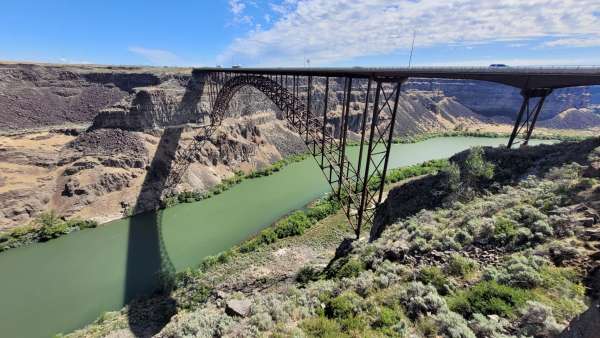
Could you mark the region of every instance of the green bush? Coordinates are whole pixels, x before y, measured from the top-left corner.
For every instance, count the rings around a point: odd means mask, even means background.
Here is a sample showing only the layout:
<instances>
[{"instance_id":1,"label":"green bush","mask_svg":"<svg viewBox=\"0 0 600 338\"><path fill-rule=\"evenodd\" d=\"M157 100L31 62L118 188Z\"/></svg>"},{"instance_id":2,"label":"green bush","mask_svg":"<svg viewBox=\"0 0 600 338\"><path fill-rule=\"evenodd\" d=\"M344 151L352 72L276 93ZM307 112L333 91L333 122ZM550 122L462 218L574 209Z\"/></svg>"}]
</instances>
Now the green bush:
<instances>
[{"instance_id":1,"label":"green bush","mask_svg":"<svg viewBox=\"0 0 600 338\"><path fill-rule=\"evenodd\" d=\"M360 305L363 300L359 295L352 291L347 291L330 300L326 307L325 311L326 315L330 318L346 319L355 316L359 313L360 309Z\"/></svg>"},{"instance_id":2,"label":"green bush","mask_svg":"<svg viewBox=\"0 0 600 338\"><path fill-rule=\"evenodd\" d=\"M196 307L201 304L205 303L212 291L212 288L211 288L199 280L202 276L201 270L187 268L187 269L176 274L174 284L174 289L179 293L183 294L183 297L177 297L178 301L178 307L184 309L191 309Z\"/></svg>"},{"instance_id":3,"label":"green bush","mask_svg":"<svg viewBox=\"0 0 600 338\"><path fill-rule=\"evenodd\" d=\"M276 224L274 230L278 238L283 238L287 237L300 235L304 233L305 229L309 228L312 224L311 220L308 217L305 212L301 211L297 211L292 214Z\"/></svg>"},{"instance_id":4,"label":"green bush","mask_svg":"<svg viewBox=\"0 0 600 338\"><path fill-rule=\"evenodd\" d=\"M263 230L255 237L245 242L239 246L239 251L243 253L251 252L256 250L262 246L273 243L278 239L282 239L287 237L300 235L317 222L334 213L340 208L339 203L330 198L326 198L319 200L305 211L297 211L279 221L273 226Z\"/></svg>"},{"instance_id":5,"label":"green bush","mask_svg":"<svg viewBox=\"0 0 600 338\"><path fill-rule=\"evenodd\" d=\"M340 204L335 200L331 197L319 200L312 206L306 212L308 217L315 222L323 219L337 212L340 208Z\"/></svg>"},{"instance_id":6,"label":"green bush","mask_svg":"<svg viewBox=\"0 0 600 338\"><path fill-rule=\"evenodd\" d=\"M307 335L308 337L323 338L328 338L345 337L346 335L341 331L341 327L336 321L320 316L307 319L301 322L299 326Z\"/></svg>"},{"instance_id":7,"label":"green bush","mask_svg":"<svg viewBox=\"0 0 600 338\"><path fill-rule=\"evenodd\" d=\"M507 261L502 264L497 277L499 283L520 288L534 288L539 286L542 284L543 280L540 270L546 263L546 261L540 257L532 255L527 256L519 255L512 255Z\"/></svg>"},{"instance_id":8,"label":"green bush","mask_svg":"<svg viewBox=\"0 0 600 338\"><path fill-rule=\"evenodd\" d=\"M481 180L488 180L492 178L494 174L495 165L487 161L483 158L484 152L482 147L476 146L471 149L467 158L465 161L465 172L467 180L470 180L472 184L480 181Z\"/></svg>"},{"instance_id":9,"label":"green bush","mask_svg":"<svg viewBox=\"0 0 600 338\"><path fill-rule=\"evenodd\" d=\"M440 334L445 337L456 338L477 338L473 332L469 327L468 324L464 318L458 314L453 312L442 312L435 317L438 328Z\"/></svg>"},{"instance_id":10,"label":"green bush","mask_svg":"<svg viewBox=\"0 0 600 338\"><path fill-rule=\"evenodd\" d=\"M298 283L305 284L311 281L317 280L319 277L319 271L313 267L311 266L305 266L300 269L296 275L296 278L295 278Z\"/></svg>"},{"instance_id":11,"label":"green bush","mask_svg":"<svg viewBox=\"0 0 600 338\"><path fill-rule=\"evenodd\" d=\"M425 267L420 270L416 279L424 284L429 284L435 287L439 294L444 295L448 294L450 282L446 277L443 272L439 267L435 266Z\"/></svg>"},{"instance_id":12,"label":"green bush","mask_svg":"<svg viewBox=\"0 0 600 338\"><path fill-rule=\"evenodd\" d=\"M334 271L334 276L337 278L353 278L358 276L361 272L365 270L364 264L360 261L351 257L341 264L338 269Z\"/></svg>"},{"instance_id":13,"label":"green bush","mask_svg":"<svg viewBox=\"0 0 600 338\"><path fill-rule=\"evenodd\" d=\"M423 163L394 169L390 169L386 175L385 184L392 184L410 178L427 174L434 174L445 169L449 166L449 162L444 159L439 160L432 160L424 162ZM377 190L381 181L381 177L377 176L368 183L369 190Z\"/></svg>"},{"instance_id":14,"label":"green bush","mask_svg":"<svg viewBox=\"0 0 600 338\"><path fill-rule=\"evenodd\" d=\"M467 257L455 253L451 255L446 268L449 273L454 276L462 277L466 277L470 275L476 271L478 267L477 262Z\"/></svg>"},{"instance_id":15,"label":"green bush","mask_svg":"<svg viewBox=\"0 0 600 338\"><path fill-rule=\"evenodd\" d=\"M524 304L531 298L531 294L524 290L499 284L494 281L483 281L468 289L460 292L449 298L448 302L451 310L470 318L474 313L481 313L485 315L497 315L505 317L513 317L516 309Z\"/></svg>"},{"instance_id":16,"label":"green bush","mask_svg":"<svg viewBox=\"0 0 600 338\"><path fill-rule=\"evenodd\" d=\"M456 163L452 162L446 167L442 171L443 176L445 179L445 183L446 189L450 192L458 192L461 187L461 174L460 167Z\"/></svg>"},{"instance_id":17,"label":"green bush","mask_svg":"<svg viewBox=\"0 0 600 338\"><path fill-rule=\"evenodd\" d=\"M504 246L508 245L512 243L516 240L518 233L518 224L514 221L510 219L503 216L499 216L494 218L494 223L495 227L493 240L496 244Z\"/></svg>"}]
</instances>

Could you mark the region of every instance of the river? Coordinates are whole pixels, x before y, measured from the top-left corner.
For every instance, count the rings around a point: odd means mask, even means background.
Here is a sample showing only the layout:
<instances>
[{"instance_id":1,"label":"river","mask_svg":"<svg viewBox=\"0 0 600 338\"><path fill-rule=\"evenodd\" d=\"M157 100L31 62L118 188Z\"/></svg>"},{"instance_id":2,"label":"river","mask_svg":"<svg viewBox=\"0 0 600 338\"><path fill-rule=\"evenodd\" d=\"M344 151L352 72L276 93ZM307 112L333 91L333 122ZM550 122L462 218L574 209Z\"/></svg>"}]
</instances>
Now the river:
<instances>
[{"instance_id":1,"label":"river","mask_svg":"<svg viewBox=\"0 0 600 338\"><path fill-rule=\"evenodd\" d=\"M293 164L270 176L244 181L225 192L203 201L180 205L155 213L148 213L108 223L98 228L79 231L49 242L36 244L0 253L0 337L48 337L60 332L70 332L91 322L103 312L119 309L134 296L151 292L158 284L158 270L179 270L197 265L205 257L225 250L247 238L291 211L300 208L329 191L326 182L314 160L310 158ZM494 146L508 143L505 138L453 137L441 137L413 144L396 144L392 147L389 168L415 164L432 159L446 158L457 152L476 145Z\"/></svg>"}]
</instances>

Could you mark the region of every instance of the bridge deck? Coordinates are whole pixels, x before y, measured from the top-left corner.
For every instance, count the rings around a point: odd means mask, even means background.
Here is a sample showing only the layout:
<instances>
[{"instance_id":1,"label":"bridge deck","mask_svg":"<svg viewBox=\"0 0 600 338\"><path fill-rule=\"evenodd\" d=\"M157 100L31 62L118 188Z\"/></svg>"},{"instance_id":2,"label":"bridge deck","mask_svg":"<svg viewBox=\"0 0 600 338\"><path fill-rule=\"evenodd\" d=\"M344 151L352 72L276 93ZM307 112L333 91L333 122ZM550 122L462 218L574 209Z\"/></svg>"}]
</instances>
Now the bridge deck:
<instances>
[{"instance_id":1,"label":"bridge deck","mask_svg":"<svg viewBox=\"0 0 600 338\"><path fill-rule=\"evenodd\" d=\"M424 67L402 68L365 68L361 67L345 68L217 68L196 68L194 72L217 72L247 74L276 75L319 76L340 77L367 78L430 78L476 80L499 83L523 89L542 88L558 88L593 85L600 85L600 66L582 67L509 67L503 68L479 67Z\"/></svg>"}]
</instances>

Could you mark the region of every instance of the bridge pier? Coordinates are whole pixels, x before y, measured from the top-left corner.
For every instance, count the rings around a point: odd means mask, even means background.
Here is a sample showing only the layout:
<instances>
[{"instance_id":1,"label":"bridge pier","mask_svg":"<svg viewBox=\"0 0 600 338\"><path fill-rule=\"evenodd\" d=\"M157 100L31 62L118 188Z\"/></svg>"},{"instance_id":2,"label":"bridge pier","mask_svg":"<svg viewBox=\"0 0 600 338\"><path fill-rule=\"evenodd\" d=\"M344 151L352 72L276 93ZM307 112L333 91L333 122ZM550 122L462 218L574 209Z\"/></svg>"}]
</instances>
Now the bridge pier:
<instances>
[{"instance_id":1,"label":"bridge pier","mask_svg":"<svg viewBox=\"0 0 600 338\"><path fill-rule=\"evenodd\" d=\"M523 140L520 146L527 146L529 140L531 136L539 115L547 96L551 94L553 90L550 88L537 88L533 89L524 89L521 93L523 100L521 107L518 113L516 121L508 143L507 148L511 148L519 134L524 134ZM531 108L531 100L537 98L537 102Z\"/></svg>"}]
</instances>

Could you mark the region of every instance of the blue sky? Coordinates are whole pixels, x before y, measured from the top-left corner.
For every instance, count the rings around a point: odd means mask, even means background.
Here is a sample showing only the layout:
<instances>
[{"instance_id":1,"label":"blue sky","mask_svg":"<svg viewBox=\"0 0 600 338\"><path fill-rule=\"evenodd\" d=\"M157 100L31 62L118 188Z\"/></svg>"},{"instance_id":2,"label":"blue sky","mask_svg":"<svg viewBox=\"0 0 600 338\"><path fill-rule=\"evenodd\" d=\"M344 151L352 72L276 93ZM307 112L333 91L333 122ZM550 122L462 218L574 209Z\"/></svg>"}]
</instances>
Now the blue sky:
<instances>
[{"instance_id":1,"label":"blue sky","mask_svg":"<svg viewBox=\"0 0 600 338\"><path fill-rule=\"evenodd\" d=\"M3 0L0 15L0 60L20 60L59 63L83 63L137 65L206 66L240 64L247 66L303 66L309 59L312 66L406 66L414 32L416 36L413 65L487 65L491 63L505 63L513 65L600 65L600 0L297 0L183 0L163 1Z\"/></svg>"}]
</instances>

